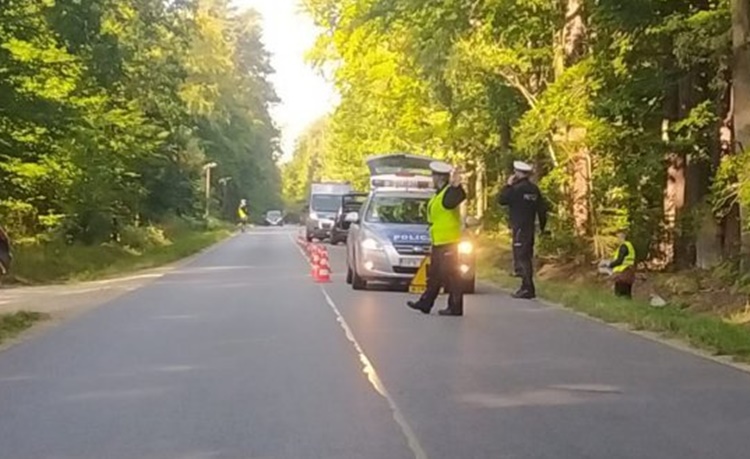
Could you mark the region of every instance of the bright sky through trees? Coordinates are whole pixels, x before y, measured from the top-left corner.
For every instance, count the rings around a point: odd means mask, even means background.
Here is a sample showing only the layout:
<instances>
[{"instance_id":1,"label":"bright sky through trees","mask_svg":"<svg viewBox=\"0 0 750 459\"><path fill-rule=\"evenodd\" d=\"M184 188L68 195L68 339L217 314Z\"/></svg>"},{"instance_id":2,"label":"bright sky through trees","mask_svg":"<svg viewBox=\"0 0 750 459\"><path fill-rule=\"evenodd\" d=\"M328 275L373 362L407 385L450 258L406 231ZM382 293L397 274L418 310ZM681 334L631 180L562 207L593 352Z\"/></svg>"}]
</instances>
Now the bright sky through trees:
<instances>
[{"instance_id":1,"label":"bright sky through trees","mask_svg":"<svg viewBox=\"0 0 750 459\"><path fill-rule=\"evenodd\" d=\"M263 17L263 40L272 57L272 64L276 72L271 79L281 100L273 113L276 122L282 133L282 146L285 160L291 155L295 141L308 125L318 118L331 110L336 100L336 94L331 84L327 82L304 61L304 55L313 45L318 32L310 18L301 10L298 0L236 0L237 5L243 7L254 7Z\"/></svg>"}]
</instances>

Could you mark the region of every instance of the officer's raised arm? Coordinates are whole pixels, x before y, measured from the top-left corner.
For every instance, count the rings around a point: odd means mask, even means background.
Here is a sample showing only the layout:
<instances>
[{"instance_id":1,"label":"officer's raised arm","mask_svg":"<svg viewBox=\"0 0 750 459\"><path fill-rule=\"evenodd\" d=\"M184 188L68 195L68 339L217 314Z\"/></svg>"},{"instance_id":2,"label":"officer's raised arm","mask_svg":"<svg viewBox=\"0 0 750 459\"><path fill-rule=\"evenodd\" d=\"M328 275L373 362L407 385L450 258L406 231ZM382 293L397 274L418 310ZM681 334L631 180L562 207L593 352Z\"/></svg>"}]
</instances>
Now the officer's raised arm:
<instances>
[{"instance_id":1,"label":"officer's raised arm","mask_svg":"<svg viewBox=\"0 0 750 459\"><path fill-rule=\"evenodd\" d=\"M514 190L510 178L509 181L503 188L497 197L497 203L502 206L509 206L513 201Z\"/></svg>"}]
</instances>

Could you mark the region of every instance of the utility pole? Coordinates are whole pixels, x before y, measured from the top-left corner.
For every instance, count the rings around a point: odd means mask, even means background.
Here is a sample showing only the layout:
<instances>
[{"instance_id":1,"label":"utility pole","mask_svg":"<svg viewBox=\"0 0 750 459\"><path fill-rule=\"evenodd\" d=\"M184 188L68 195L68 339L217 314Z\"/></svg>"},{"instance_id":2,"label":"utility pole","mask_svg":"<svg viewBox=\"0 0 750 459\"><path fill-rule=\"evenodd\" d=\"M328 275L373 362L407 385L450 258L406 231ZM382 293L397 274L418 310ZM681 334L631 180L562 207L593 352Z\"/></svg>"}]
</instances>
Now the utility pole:
<instances>
[{"instance_id":1,"label":"utility pole","mask_svg":"<svg viewBox=\"0 0 750 459\"><path fill-rule=\"evenodd\" d=\"M227 176L219 179L219 182L222 186L222 204L224 215L226 216L228 212L228 205L227 199L228 191L227 186L228 188L228 184L232 179L232 177Z\"/></svg>"},{"instance_id":2,"label":"utility pole","mask_svg":"<svg viewBox=\"0 0 750 459\"><path fill-rule=\"evenodd\" d=\"M205 212L204 219L208 220L210 213L210 202L211 180L211 170L217 166L217 162L212 162L203 166L203 170L205 171Z\"/></svg>"}]
</instances>

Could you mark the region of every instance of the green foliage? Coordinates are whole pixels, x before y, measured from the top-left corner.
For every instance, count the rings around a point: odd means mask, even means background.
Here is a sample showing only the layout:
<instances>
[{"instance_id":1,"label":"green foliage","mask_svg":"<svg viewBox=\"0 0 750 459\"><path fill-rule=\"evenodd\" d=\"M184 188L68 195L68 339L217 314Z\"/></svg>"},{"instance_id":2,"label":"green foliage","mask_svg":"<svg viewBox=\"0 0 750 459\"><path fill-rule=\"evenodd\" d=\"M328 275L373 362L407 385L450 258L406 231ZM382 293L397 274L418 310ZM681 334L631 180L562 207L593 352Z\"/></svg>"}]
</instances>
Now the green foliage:
<instances>
[{"instance_id":1,"label":"green foliage","mask_svg":"<svg viewBox=\"0 0 750 459\"><path fill-rule=\"evenodd\" d=\"M164 228L148 227L123 229L122 243L107 242L93 245L86 245L78 243L70 244L64 240L57 239L49 242L34 242L24 243L17 246L13 267L10 274L12 281L29 284L91 280L154 267L173 262L197 252L227 237L231 233L225 225L212 225L208 229L202 224L170 220Z\"/></svg>"},{"instance_id":2,"label":"green foliage","mask_svg":"<svg viewBox=\"0 0 750 459\"><path fill-rule=\"evenodd\" d=\"M728 117L731 51L729 1L669 0L588 1L498 0L398 0L305 0L304 6L323 31L310 57L322 70L330 72L342 98L326 127L326 141L319 155L325 156L324 174L333 178L352 178L364 182L363 158L370 154L402 149L447 158L470 169L483 164L488 187L501 183L513 159L524 158L536 163L542 185L555 206L554 239L545 244L551 253L602 256L609 252L615 230L626 225L643 258L668 257L662 251L670 244L673 252L688 251L695 238L693 224L704 200L721 201L724 195L737 197L737 176L720 171L726 168L719 140L719 125ZM668 154L683 160L685 183L665 205ZM580 157L590 164L590 178L575 181ZM665 207L676 206L676 223L665 220ZM580 193L586 197L585 214L575 213ZM297 158L289 170L308 162ZM571 7L580 17L565 17ZM497 212L490 213L493 224L499 221Z\"/></svg>"},{"instance_id":3,"label":"green foliage","mask_svg":"<svg viewBox=\"0 0 750 459\"><path fill-rule=\"evenodd\" d=\"M0 343L7 339L13 338L23 331L29 328L36 322L48 318L43 314L35 312L21 311L11 314L4 314L0 315Z\"/></svg>"},{"instance_id":4,"label":"green foliage","mask_svg":"<svg viewBox=\"0 0 750 459\"><path fill-rule=\"evenodd\" d=\"M218 162L211 185L222 200L224 216L229 216L240 197L251 197L256 207L275 206L280 202L280 177L276 167L278 134L268 110L277 99L268 79L272 69L259 37L261 32L257 13L232 9L228 0L198 0L187 2L164 2L160 0L12 0L0 9L0 194L0 221L16 239L52 230L61 230L80 243L95 244L110 238L115 217L121 227L159 221L170 215L193 216L203 210L202 165L209 161ZM221 177L230 177L225 187L218 186Z\"/></svg>"}]
</instances>

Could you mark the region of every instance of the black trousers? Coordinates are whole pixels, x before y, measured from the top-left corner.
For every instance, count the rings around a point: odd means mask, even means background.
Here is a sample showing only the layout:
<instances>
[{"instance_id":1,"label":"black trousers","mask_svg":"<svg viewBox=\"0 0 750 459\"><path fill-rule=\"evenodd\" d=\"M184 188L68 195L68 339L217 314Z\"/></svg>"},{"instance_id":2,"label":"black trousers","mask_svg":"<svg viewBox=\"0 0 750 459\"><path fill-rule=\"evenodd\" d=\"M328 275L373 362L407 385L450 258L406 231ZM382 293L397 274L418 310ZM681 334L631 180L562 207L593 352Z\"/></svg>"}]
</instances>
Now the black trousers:
<instances>
[{"instance_id":1,"label":"black trousers","mask_svg":"<svg viewBox=\"0 0 750 459\"><path fill-rule=\"evenodd\" d=\"M433 246L431 256L426 289L419 299L418 303L428 309L432 309L437 298L442 288L444 288L448 294L448 310L458 314L463 314L463 295L460 270L458 260L458 244L449 244L440 246Z\"/></svg>"},{"instance_id":2,"label":"black trousers","mask_svg":"<svg viewBox=\"0 0 750 459\"><path fill-rule=\"evenodd\" d=\"M614 282L614 292L615 296L628 298L632 298L632 283L624 282Z\"/></svg>"},{"instance_id":3,"label":"black trousers","mask_svg":"<svg viewBox=\"0 0 750 459\"><path fill-rule=\"evenodd\" d=\"M516 273L521 279L521 286L518 292L534 295L536 294L533 279L533 262L535 238L534 235L534 228L529 229L521 228L515 228L513 231L513 253L514 269Z\"/></svg>"}]
</instances>

